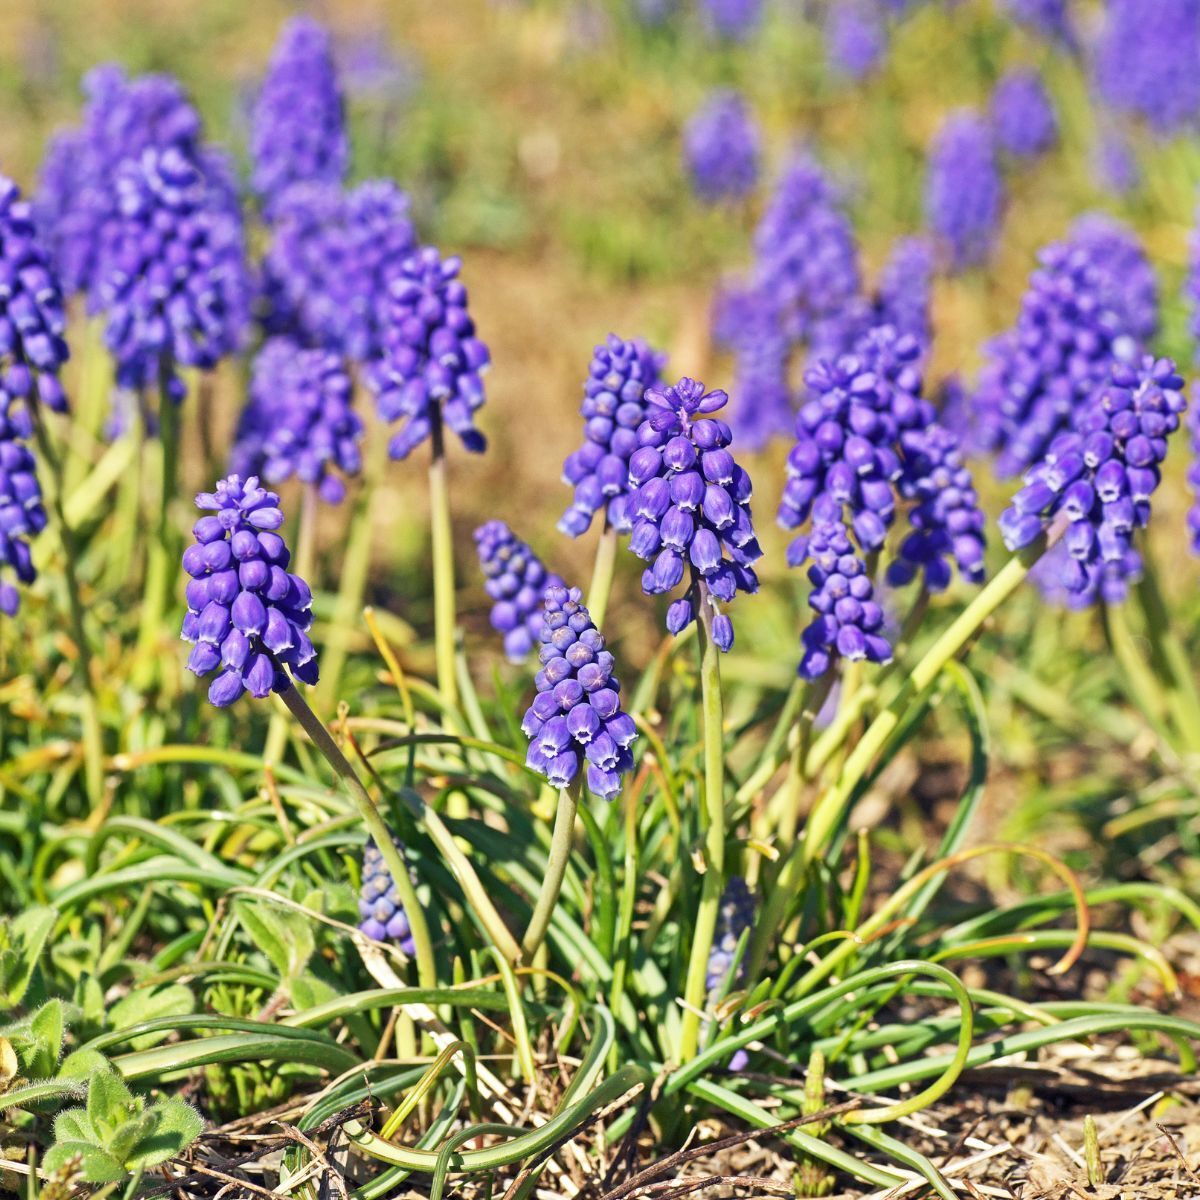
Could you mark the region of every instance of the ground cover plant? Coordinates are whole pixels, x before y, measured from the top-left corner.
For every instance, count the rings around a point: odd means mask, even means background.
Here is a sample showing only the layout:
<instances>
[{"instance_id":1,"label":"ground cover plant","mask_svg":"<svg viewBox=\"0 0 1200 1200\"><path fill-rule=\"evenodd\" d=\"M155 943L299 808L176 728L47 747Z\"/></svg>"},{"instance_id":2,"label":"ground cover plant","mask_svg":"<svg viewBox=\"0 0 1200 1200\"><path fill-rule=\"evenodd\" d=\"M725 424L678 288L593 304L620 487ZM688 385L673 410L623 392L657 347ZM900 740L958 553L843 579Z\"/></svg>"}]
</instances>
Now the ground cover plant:
<instances>
[{"instance_id":1,"label":"ground cover plant","mask_svg":"<svg viewBox=\"0 0 1200 1200\"><path fill-rule=\"evenodd\" d=\"M81 95L21 183L0 181L0 1183L18 1195L593 1195L689 1194L1110 1195L1140 1171L1156 1186L1192 1173L1197 1023L1193 972L1200 709L1188 556L1200 543L1200 411L1189 403L1200 266L1149 219L1192 199L1200 7L1175 0L1144 21L1132 4L671 4L513 6L478 12L490 39L461 77L484 81L491 52L539 61L584 165L559 177L562 143L538 125L510 146L527 184L516 186L465 130L506 126L445 78L422 82L358 13L271 20L227 139L154 47L82 71ZM1038 1182L1018 1148L961 1116L986 1094L1010 1117L1084 1048L1094 1057L1079 1125L1054 1134L1076 1173ZM588 194L596 95L662 98L673 71L685 77L658 148L637 113L624 155L601 154L634 203ZM972 59L912 139L901 125L914 68L951 42ZM1099 1113L1115 1093L1157 1130L1138 1170ZM601 285L584 330L553 280L561 256ZM560 363L505 383L506 352ZM841 107L865 113L867 143L839 131ZM1038 215L1036 247L1011 236L1026 207ZM537 322L503 320L529 286ZM420 15L413 37L444 35L441 13ZM662 308L640 320L636 296L657 289ZM200 25L240 19L214 3Z\"/></svg>"}]
</instances>

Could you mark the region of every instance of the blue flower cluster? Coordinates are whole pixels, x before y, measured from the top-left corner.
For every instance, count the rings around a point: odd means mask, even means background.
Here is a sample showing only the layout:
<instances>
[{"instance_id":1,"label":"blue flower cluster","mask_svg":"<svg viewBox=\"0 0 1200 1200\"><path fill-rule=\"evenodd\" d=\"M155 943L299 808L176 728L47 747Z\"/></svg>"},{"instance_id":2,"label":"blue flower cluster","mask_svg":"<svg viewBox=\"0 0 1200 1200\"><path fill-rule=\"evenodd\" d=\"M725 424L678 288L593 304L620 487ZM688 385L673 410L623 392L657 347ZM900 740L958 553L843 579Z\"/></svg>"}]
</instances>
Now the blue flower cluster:
<instances>
[{"instance_id":1,"label":"blue flower cluster","mask_svg":"<svg viewBox=\"0 0 1200 1200\"><path fill-rule=\"evenodd\" d=\"M537 693L521 724L530 744L526 764L557 788L566 788L585 768L587 787L599 798L610 799L620 792L621 776L633 766L630 748L638 735L633 721L621 708L620 685L613 674L614 660L582 601L581 590L557 586L546 589L539 650L540 669L535 678Z\"/></svg>"},{"instance_id":2,"label":"blue flower cluster","mask_svg":"<svg viewBox=\"0 0 1200 1200\"><path fill-rule=\"evenodd\" d=\"M268 214L288 187L299 182L324 181L337 184L345 177L349 155L342 96L334 64L329 34L319 22L307 17L295 17L284 27L253 109L250 142L252 166L251 184Z\"/></svg>"},{"instance_id":3,"label":"blue flower cluster","mask_svg":"<svg viewBox=\"0 0 1200 1200\"><path fill-rule=\"evenodd\" d=\"M196 495L197 508L216 511L199 519L192 530L197 541L183 555L183 566L190 578L186 591L187 609L182 628L182 638L193 645L187 668L200 677L219 671L208 690L209 701L219 708L231 705L247 691L259 699L292 687L291 675L310 685L318 682L317 654L307 632L311 623L311 593L305 581L286 570L291 557L283 537L277 532L284 520L276 495L260 487L258 478L233 475L218 482L215 492Z\"/></svg>"},{"instance_id":4,"label":"blue flower cluster","mask_svg":"<svg viewBox=\"0 0 1200 1200\"><path fill-rule=\"evenodd\" d=\"M763 0L701 0L701 8L704 21L710 31L722 38L740 41L748 39L758 26L762 15Z\"/></svg>"},{"instance_id":5,"label":"blue flower cluster","mask_svg":"<svg viewBox=\"0 0 1200 1200\"><path fill-rule=\"evenodd\" d=\"M29 541L45 527L46 521L34 457L27 443L33 434L29 404L0 389L0 568L8 568L21 584L30 585L36 578ZM19 610L19 594L17 587L6 579L0 577L0 612L12 617Z\"/></svg>"},{"instance_id":6,"label":"blue flower cluster","mask_svg":"<svg viewBox=\"0 0 1200 1200\"><path fill-rule=\"evenodd\" d=\"M989 258L998 234L1004 203L1004 190L996 155L993 133L988 123L972 110L960 110L947 117L937 135L929 156L925 199L926 217L930 229L947 246L951 266L957 271L982 264Z\"/></svg>"},{"instance_id":7,"label":"blue flower cluster","mask_svg":"<svg viewBox=\"0 0 1200 1200\"><path fill-rule=\"evenodd\" d=\"M706 992L711 996L724 988L727 982L731 988L738 986L746 977L746 959L744 954L735 966L734 960L739 942L744 934L752 928L757 908L756 899L743 876L732 876L726 884L720 901L714 938L707 965Z\"/></svg>"},{"instance_id":8,"label":"blue flower cluster","mask_svg":"<svg viewBox=\"0 0 1200 1200\"><path fill-rule=\"evenodd\" d=\"M711 94L700 109L689 119L684 131L684 157L695 193L702 200L709 203L744 197L752 191L757 181L761 149L759 133L745 99L735 91L724 89Z\"/></svg>"},{"instance_id":9,"label":"blue flower cluster","mask_svg":"<svg viewBox=\"0 0 1200 1200\"><path fill-rule=\"evenodd\" d=\"M829 7L824 33L827 57L836 72L849 80L860 81L870 74L880 63L887 51L887 34L880 14L873 0L843 0Z\"/></svg>"},{"instance_id":10,"label":"blue flower cluster","mask_svg":"<svg viewBox=\"0 0 1200 1200\"><path fill-rule=\"evenodd\" d=\"M267 340L254 358L247 405L243 411L231 457L231 469L243 477L259 474L267 484L278 484L293 476L316 488L322 500L338 504L345 496L345 484L337 472L351 478L361 470L362 422L352 406L353 385L342 359L328 350L304 349L289 339L278 337Z\"/></svg>"},{"instance_id":11,"label":"blue flower cluster","mask_svg":"<svg viewBox=\"0 0 1200 1200\"><path fill-rule=\"evenodd\" d=\"M652 350L642 339L625 340L611 333L604 344L595 346L580 412L584 421L585 443L564 460L563 480L574 488L573 501L558 523L559 530L575 538L587 531L596 512L604 509L608 523L620 532L629 532L633 525L626 511L626 498L629 490L628 461L638 444L637 432L646 416L645 389L658 384L665 356Z\"/></svg>"},{"instance_id":12,"label":"blue flower cluster","mask_svg":"<svg viewBox=\"0 0 1200 1200\"><path fill-rule=\"evenodd\" d=\"M991 117L997 140L1002 149L1019 158L1035 157L1044 153L1053 147L1058 137L1058 123L1051 100L1038 74L1033 70L1018 69L1009 72L996 84L991 103Z\"/></svg>"},{"instance_id":13,"label":"blue flower cluster","mask_svg":"<svg viewBox=\"0 0 1200 1200\"><path fill-rule=\"evenodd\" d=\"M934 262L933 248L927 239L920 237L907 237L896 241L879 277L872 321L872 325L890 325L901 335L908 335L927 346L931 335L931 297Z\"/></svg>"},{"instance_id":14,"label":"blue flower cluster","mask_svg":"<svg viewBox=\"0 0 1200 1200\"><path fill-rule=\"evenodd\" d=\"M728 448L733 436L727 424L714 416L729 400L725 391L706 392L701 382L685 377L671 387L654 387L646 390L647 418L638 431L639 447L629 460L630 497L629 512L634 524L629 548L652 565L643 572L642 589L648 595L671 593L687 578L686 594L670 603L666 620L668 631L676 635L696 618L699 604L711 605L711 635L722 652L731 649L734 635L731 619L719 607L732 601L737 592L756 593L759 581L751 565L763 554L754 533L749 501L753 490L749 475L735 461Z\"/></svg>"},{"instance_id":15,"label":"blue flower cluster","mask_svg":"<svg viewBox=\"0 0 1200 1200\"><path fill-rule=\"evenodd\" d=\"M1046 38L1069 48L1076 47L1077 41L1067 0L1004 0L1004 7L1017 22Z\"/></svg>"},{"instance_id":16,"label":"blue flower cluster","mask_svg":"<svg viewBox=\"0 0 1200 1200\"><path fill-rule=\"evenodd\" d=\"M485 590L493 602L489 617L492 626L503 638L506 655L511 662L522 662L539 641L542 629L542 606L547 587L564 587L562 579L547 570L528 544L520 540L502 520L491 520L478 528L474 533L480 567L485 577Z\"/></svg>"},{"instance_id":17,"label":"blue flower cluster","mask_svg":"<svg viewBox=\"0 0 1200 1200\"><path fill-rule=\"evenodd\" d=\"M474 414L486 399L481 376L490 361L488 348L477 336L469 311L467 290L458 277L462 261L456 257L443 258L434 247L423 247L405 260L390 285L390 310L383 332L383 356L372 364L368 376L381 420L402 423L388 445L392 459L403 459L444 424L458 435L467 451L479 453L487 447L485 438L474 426Z\"/></svg>"},{"instance_id":18,"label":"blue flower cluster","mask_svg":"<svg viewBox=\"0 0 1200 1200\"><path fill-rule=\"evenodd\" d=\"M1142 567L1132 543L1133 532L1148 524L1151 498L1159 483L1169 435L1177 429L1186 405L1182 380L1170 360L1145 357L1137 363L1113 363L1110 381L1098 388L1077 415L1074 428L1055 437L1043 459L1026 474L1024 484L1000 518L999 525L1006 545L1013 551L1031 544L1051 521L1064 526L1062 540L1069 557L1061 581L1070 592L1099 588L1106 601L1119 602Z\"/></svg>"},{"instance_id":19,"label":"blue flower cluster","mask_svg":"<svg viewBox=\"0 0 1200 1200\"><path fill-rule=\"evenodd\" d=\"M1119 221L1103 213L1090 213L1080 217L1071 226L1067 240L1085 251L1098 271L1106 286L1106 300L1118 314L1123 326L1131 336L1141 341L1149 340L1157 333L1160 319L1158 285L1155 271L1137 237Z\"/></svg>"},{"instance_id":20,"label":"blue flower cluster","mask_svg":"<svg viewBox=\"0 0 1200 1200\"><path fill-rule=\"evenodd\" d=\"M1200 401L1200 385L1192 383L1192 404L1187 413L1187 420L1191 457L1187 473L1187 481L1193 500L1186 519L1191 548L1193 553L1200 555Z\"/></svg>"},{"instance_id":21,"label":"blue flower cluster","mask_svg":"<svg viewBox=\"0 0 1200 1200\"><path fill-rule=\"evenodd\" d=\"M393 878L374 839L368 839L363 852L361 866L361 883L358 904L360 919L359 930L374 941L392 941L409 957L415 956L415 945L408 916L399 895ZM399 838L393 837L394 844L402 851L403 845Z\"/></svg>"},{"instance_id":22,"label":"blue flower cluster","mask_svg":"<svg viewBox=\"0 0 1200 1200\"><path fill-rule=\"evenodd\" d=\"M4 368L0 384L8 395L33 399L60 413L66 411L67 401L58 373L68 357L62 294L45 249L36 232L30 206L14 183L0 175L0 367Z\"/></svg>"}]
</instances>

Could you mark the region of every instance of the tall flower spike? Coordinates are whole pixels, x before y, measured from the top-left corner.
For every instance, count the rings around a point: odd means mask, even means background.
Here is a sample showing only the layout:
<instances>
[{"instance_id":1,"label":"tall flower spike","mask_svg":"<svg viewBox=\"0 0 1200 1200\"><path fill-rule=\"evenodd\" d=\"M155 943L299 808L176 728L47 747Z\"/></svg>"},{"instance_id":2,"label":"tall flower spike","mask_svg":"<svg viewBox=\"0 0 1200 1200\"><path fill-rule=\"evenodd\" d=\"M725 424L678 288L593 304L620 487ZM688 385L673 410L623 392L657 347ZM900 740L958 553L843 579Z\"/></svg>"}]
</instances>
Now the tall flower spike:
<instances>
[{"instance_id":1,"label":"tall flower spike","mask_svg":"<svg viewBox=\"0 0 1200 1200\"><path fill-rule=\"evenodd\" d=\"M1104 597L1113 603L1123 599L1127 583L1139 577L1141 562L1132 544L1133 531L1146 527L1170 434L1176 429L1187 404L1182 393L1183 381L1170 360L1145 357L1138 363L1114 363L1109 383L1097 389L1071 429L1055 438L1043 460L1026 474L1025 482L999 520L1000 530L1010 551L1031 544L1046 525L1057 518L1066 524L1063 539L1069 558L1061 581L1068 591L1077 593L1097 586L1102 574Z\"/></svg>"},{"instance_id":2,"label":"tall flower spike","mask_svg":"<svg viewBox=\"0 0 1200 1200\"><path fill-rule=\"evenodd\" d=\"M345 485L338 472L350 478L361 470L362 423L352 406L353 384L342 360L334 353L319 349L305 350L286 338L271 338L261 347L253 363L248 402L243 412L231 458L231 468L241 476L260 475L267 484L278 484L293 476L317 487L320 497L328 503L339 503L345 495Z\"/></svg>"},{"instance_id":3,"label":"tall flower spike","mask_svg":"<svg viewBox=\"0 0 1200 1200\"><path fill-rule=\"evenodd\" d=\"M757 906L755 897L744 878L735 875L728 880L721 898L717 918L717 926L707 966L706 990L710 996L722 989L728 980L731 987L739 986L746 977L746 960L744 955L735 967L734 960L738 945L744 933L752 928Z\"/></svg>"},{"instance_id":4,"label":"tall flower spike","mask_svg":"<svg viewBox=\"0 0 1200 1200\"><path fill-rule=\"evenodd\" d=\"M1018 158L1036 157L1052 148L1058 137L1057 119L1049 96L1038 74L1030 70L1014 70L1005 75L997 84L992 98L991 115L998 142L1005 151Z\"/></svg>"},{"instance_id":5,"label":"tall flower spike","mask_svg":"<svg viewBox=\"0 0 1200 1200\"><path fill-rule=\"evenodd\" d=\"M763 0L702 0L701 7L704 22L711 32L722 38L739 41L747 40L754 32L760 23L763 4Z\"/></svg>"},{"instance_id":6,"label":"tall flower spike","mask_svg":"<svg viewBox=\"0 0 1200 1200\"><path fill-rule=\"evenodd\" d=\"M934 266L933 249L927 239L920 237L907 237L896 241L879 277L874 317L874 324L892 326L899 334L911 336L924 345L928 344L931 334L931 289Z\"/></svg>"},{"instance_id":7,"label":"tall flower spike","mask_svg":"<svg viewBox=\"0 0 1200 1200\"><path fill-rule=\"evenodd\" d=\"M469 313L467 291L458 276L462 261L456 257L444 258L432 247L424 247L406 260L390 288L391 308L384 334L384 356L373 364L367 380L375 393L379 416L387 422L400 421L401 427L388 444L392 459L405 459L418 444L430 437L435 421L441 421L458 435L467 450L480 454L486 447L485 437L474 427L474 414L485 401L482 374L491 359L486 345L476 336L474 323Z\"/></svg>"},{"instance_id":8,"label":"tall flower spike","mask_svg":"<svg viewBox=\"0 0 1200 1200\"><path fill-rule=\"evenodd\" d=\"M288 21L278 41L253 110L250 144L252 164L251 185L268 212L291 184L304 181L325 181L339 185L345 176L349 155L342 98L327 30L315 20L301 16Z\"/></svg>"},{"instance_id":9,"label":"tall flower spike","mask_svg":"<svg viewBox=\"0 0 1200 1200\"><path fill-rule=\"evenodd\" d=\"M633 527L625 509L628 489L628 461L637 446L637 431L646 416L645 389L660 382L660 370L666 358L639 339L624 340L611 333L605 343L595 347L584 389L581 412L584 422L585 443L564 460L563 480L574 488L573 502L559 521L559 530L576 538L589 529L594 515L603 509L613 528L626 533Z\"/></svg>"},{"instance_id":10,"label":"tall flower spike","mask_svg":"<svg viewBox=\"0 0 1200 1200\"><path fill-rule=\"evenodd\" d=\"M1153 267L1135 234L1121 222L1103 213L1088 213L1077 219L1070 228L1068 241L1086 252L1106 285L1106 300L1114 309L1128 333L1140 341L1149 341L1158 331L1160 315L1157 278Z\"/></svg>"},{"instance_id":11,"label":"tall flower spike","mask_svg":"<svg viewBox=\"0 0 1200 1200\"><path fill-rule=\"evenodd\" d=\"M879 12L874 0L844 0L830 6L826 18L825 34L826 54L835 71L846 79L860 81L870 74L880 63L887 51L887 35Z\"/></svg>"},{"instance_id":12,"label":"tall flower spike","mask_svg":"<svg viewBox=\"0 0 1200 1200\"><path fill-rule=\"evenodd\" d=\"M1200 556L1200 405L1197 394L1200 385L1192 383L1192 404L1187 415L1187 420L1191 457L1187 473L1187 481L1192 497L1192 504L1187 515L1187 526L1192 553Z\"/></svg>"},{"instance_id":13,"label":"tall flower spike","mask_svg":"<svg viewBox=\"0 0 1200 1200\"><path fill-rule=\"evenodd\" d=\"M2 386L8 394L32 399L36 384L36 400L59 412L66 412L67 402L58 374L68 357L62 295L46 251L35 230L30 206L14 183L0 175L0 364L3 368Z\"/></svg>"},{"instance_id":14,"label":"tall flower spike","mask_svg":"<svg viewBox=\"0 0 1200 1200\"><path fill-rule=\"evenodd\" d=\"M506 656L513 662L522 662L539 642L542 629L542 606L547 587L564 587L560 576L548 572L528 544L520 540L502 520L491 520L478 528L474 534L481 571L485 577L485 590L493 602L489 618L493 628L503 637Z\"/></svg>"},{"instance_id":15,"label":"tall flower spike","mask_svg":"<svg viewBox=\"0 0 1200 1200\"><path fill-rule=\"evenodd\" d=\"M552 585L546 590L539 656L541 668L535 678L537 695L523 718L522 729L531 742L526 764L556 787L565 788L585 769L587 786L596 796L610 800L620 792L621 776L632 767L631 747L637 736L635 724L621 707L619 683L613 674L614 661L583 603L581 590Z\"/></svg>"},{"instance_id":16,"label":"tall flower spike","mask_svg":"<svg viewBox=\"0 0 1200 1200\"><path fill-rule=\"evenodd\" d=\"M358 906L361 919L359 930L374 941L393 941L410 958L415 955L415 944L411 930L411 925L392 876L375 841L369 838L363 850L361 869L361 884ZM393 837L393 843L403 852L403 844L398 837Z\"/></svg>"},{"instance_id":17,"label":"tall flower spike","mask_svg":"<svg viewBox=\"0 0 1200 1200\"><path fill-rule=\"evenodd\" d=\"M1003 6L1016 21L1049 40L1058 42L1067 48L1075 48L1077 41L1070 14L1068 0L1004 0Z\"/></svg>"},{"instance_id":18,"label":"tall flower spike","mask_svg":"<svg viewBox=\"0 0 1200 1200\"><path fill-rule=\"evenodd\" d=\"M929 155L926 183L925 205L928 227L947 247L951 266L957 271L981 264L989 258L997 237L1003 209L1003 187L990 128L983 118L971 110L961 110L948 116L937 135Z\"/></svg>"},{"instance_id":19,"label":"tall flower spike","mask_svg":"<svg viewBox=\"0 0 1200 1200\"><path fill-rule=\"evenodd\" d=\"M703 201L709 203L746 196L752 191L757 181L760 155L760 137L746 102L738 93L726 89L712 93L701 108L690 118L684 131L684 157L695 193Z\"/></svg>"},{"instance_id":20,"label":"tall flower spike","mask_svg":"<svg viewBox=\"0 0 1200 1200\"><path fill-rule=\"evenodd\" d=\"M754 532L749 501L753 490L749 476L728 451L733 437L727 424L714 416L729 400L724 390L706 392L702 383L684 376L673 386L647 389L648 417L638 431L639 448L629 460L630 497L629 510L634 525L629 548L652 565L643 572L642 589L647 595L668 594L688 580L684 595L670 603L665 624L670 632L678 635L697 615L699 603L712 606L712 639L719 649L727 652L733 644L733 625L719 605L731 602L737 592L756 593L759 583L752 565L762 554Z\"/></svg>"},{"instance_id":21,"label":"tall flower spike","mask_svg":"<svg viewBox=\"0 0 1200 1200\"><path fill-rule=\"evenodd\" d=\"M30 585L36 578L29 541L45 527L46 519L33 455L27 443L34 433L28 405L0 388L0 570L7 568L21 584ZM13 617L19 608L19 592L15 585L0 574L0 612Z\"/></svg>"},{"instance_id":22,"label":"tall flower spike","mask_svg":"<svg viewBox=\"0 0 1200 1200\"><path fill-rule=\"evenodd\" d=\"M186 666L199 677L218 671L207 696L216 707L227 707L248 691L258 699L292 687L291 675L310 685L318 681L317 655L307 632L311 623L311 591L304 580L286 570L291 554L278 531L284 520L276 495L260 487L258 478L233 475L218 482L215 492L197 494L196 503L200 510L216 510L198 520L193 530L196 541L183 555L183 566L190 578L186 593L188 611L183 620L182 637L194 646Z\"/></svg>"}]
</instances>

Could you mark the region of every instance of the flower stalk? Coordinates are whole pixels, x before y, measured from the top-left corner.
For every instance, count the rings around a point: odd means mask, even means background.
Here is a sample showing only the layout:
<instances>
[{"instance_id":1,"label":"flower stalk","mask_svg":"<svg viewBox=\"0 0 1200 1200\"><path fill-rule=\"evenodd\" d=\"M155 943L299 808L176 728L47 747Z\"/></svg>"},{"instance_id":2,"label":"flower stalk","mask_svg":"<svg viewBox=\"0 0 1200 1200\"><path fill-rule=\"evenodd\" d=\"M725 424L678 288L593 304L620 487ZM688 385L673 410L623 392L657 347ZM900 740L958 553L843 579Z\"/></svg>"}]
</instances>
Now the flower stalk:
<instances>
[{"instance_id":1,"label":"flower stalk","mask_svg":"<svg viewBox=\"0 0 1200 1200\"><path fill-rule=\"evenodd\" d=\"M544 941L554 909L558 900L571 852L576 818L583 782L583 776L578 774L569 786L560 790L552 835L550 851L542 887L521 946L522 958L526 963L531 962Z\"/></svg>"},{"instance_id":2,"label":"flower stalk","mask_svg":"<svg viewBox=\"0 0 1200 1200\"><path fill-rule=\"evenodd\" d=\"M431 411L431 459L429 471L429 489L434 600L435 654L439 694L448 714L456 714L458 707L458 690L455 660L456 610L453 543L443 426L439 409L435 404Z\"/></svg>"}]
</instances>

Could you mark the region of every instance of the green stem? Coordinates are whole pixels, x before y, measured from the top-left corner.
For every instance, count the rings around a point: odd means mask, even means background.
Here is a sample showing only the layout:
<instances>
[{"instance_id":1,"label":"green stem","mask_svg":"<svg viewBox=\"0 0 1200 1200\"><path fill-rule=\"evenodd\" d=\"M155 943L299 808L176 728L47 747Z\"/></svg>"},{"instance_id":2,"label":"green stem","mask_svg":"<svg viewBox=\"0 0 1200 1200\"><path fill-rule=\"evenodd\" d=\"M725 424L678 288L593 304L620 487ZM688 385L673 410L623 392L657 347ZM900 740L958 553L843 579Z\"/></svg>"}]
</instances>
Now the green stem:
<instances>
[{"instance_id":1,"label":"green stem","mask_svg":"<svg viewBox=\"0 0 1200 1200\"><path fill-rule=\"evenodd\" d=\"M394 842L387 824L371 796L327 729L300 694L297 686L293 684L281 694L282 700L346 788L362 819L367 831L379 849L392 877L408 918L414 942L418 978L422 987L433 988L437 986L437 974L428 925L403 857Z\"/></svg>"},{"instance_id":2,"label":"green stem","mask_svg":"<svg viewBox=\"0 0 1200 1200\"><path fill-rule=\"evenodd\" d=\"M587 607L595 625L602 629L612 589L618 545L618 535L606 516L603 530L598 543L591 582L587 595Z\"/></svg>"},{"instance_id":3,"label":"green stem","mask_svg":"<svg viewBox=\"0 0 1200 1200\"><path fill-rule=\"evenodd\" d=\"M1172 629L1169 614L1158 583L1157 573L1147 550L1143 549L1144 569L1142 577L1136 586L1137 594L1145 616L1147 634L1156 655L1166 667L1169 681L1163 681L1167 686L1167 704L1182 737L1190 752L1200 753L1200 696L1186 652Z\"/></svg>"},{"instance_id":4,"label":"green stem","mask_svg":"<svg viewBox=\"0 0 1200 1200\"><path fill-rule=\"evenodd\" d=\"M625 845L623 871L618 911L610 1005L610 1011L620 1013L629 966L632 928L636 902L638 875L638 819L637 800L630 788L626 788L622 796L625 830ZM615 1045L614 1054L610 1058L610 1070L615 1070L617 1063Z\"/></svg>"},{"instance_id":5,"label":"green stem","mask_svg":"<svg viewBox=\"0 0 1200 1200\"><path fill-rule=\"evenodd\" d=\"M584 777L580 773L568 787L560 790L548 861L540 893L521 946L523 960L527 963L531 961L544 940L555 907L559 897L572 847L575 821Z\"/></svg>"},{"instance_id":6,"label":"green stem","mask_svg":"<svg viewBox=\"0 0 1200 1200\"><path fill-rule=\"evenodd\" d=\"M457 713L458 693L455 658L456 611L453 542L443 430L440 413L435 407L431 435L432 456L429 471L429 486L434 599L435 653L439 692L448 714Z\"/></svg>"},{"instance_id":7,"label":"green stem","mask_svg":"<svg viewBox=\"0 0 1200 1200\"><path fill-rule=\"evenodd\" d=\"M705 1002L707 969L724 885L725 819L724 802L724 723L718 650L712 638L713 610L706 586L701 582L698 586L698 620L704 748L704 860L705 866L686 979L679 1056L681 1065L693 1058L698 1051L701 1016Z\"/></svg>"}]
</instances>

